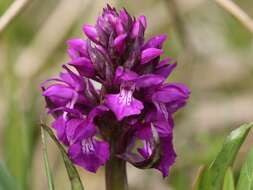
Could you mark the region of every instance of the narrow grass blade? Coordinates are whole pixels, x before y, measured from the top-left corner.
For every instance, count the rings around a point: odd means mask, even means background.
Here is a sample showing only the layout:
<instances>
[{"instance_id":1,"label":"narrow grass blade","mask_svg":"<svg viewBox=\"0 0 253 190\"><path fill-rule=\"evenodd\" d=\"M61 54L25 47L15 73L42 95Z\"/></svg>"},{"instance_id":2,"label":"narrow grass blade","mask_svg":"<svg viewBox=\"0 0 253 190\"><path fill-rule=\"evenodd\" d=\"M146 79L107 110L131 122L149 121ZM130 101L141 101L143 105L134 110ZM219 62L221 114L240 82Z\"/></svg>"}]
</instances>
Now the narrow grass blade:
<instances>
[{"instance_id":1,"label":"narrow grass blade","mask_svg":"<svg viewBox=\"0 0 253 190\"><path fill-rule=\"evenodd\" d=\"M49 135L56 144L60 151L63 158L68 175L71 185L72 190L84 190L80 177L75 167L72 163L70 159L69 159L67 154L64 148L59 142L55 136L52 130L47 126L43 124L41 124L41 126Z\"/></svg>"},{"instance_id":2,"label":"narrow grass blade","mask_svg":"<svg viewBox=\"0 0 253 190\"><path fill-rule=\"evenodd\" d=\"M233 173L230 167L229 167L226 172L223 185L223 189L221 190L235 190L234 181Z\"/></svg>"},{"instance_id":3,"label":"narrow grass blade","mask_svg":"<svg viewBox=\"0 0 253 190\"><path fill-rule=\"evenodd\" d=\"M53 180L52 173L49 163L48 155L47 150L47 142L45 133L43 128L41 128L41 135L43 147L43 158L45 167L46 175L47 175L48 187L49 190L54 190L55 188L54 189L54 184Z\"/></svg>"},{"instance_id":4,"label":"narrow grass blade","mask_svg":"<svg viewBox=\"0 0 253 190\"><path fill-rule=\"evenodd\" d=\"M194 181L192 190L200 190L199 185L200 187L200 182L206 169L206 166L201 166L198 171L198 173L196 179Z\"/></svg>"},{"instance_id":5,"label":"narrow grass blade","mask_svg":"<svg viewBox=\"0 0 253 190\"><path fill-rule=\"evenodd\" d=\"M252 148L249 153L247 157L245 162L242 167L237 185L237 190L252 190L253 188L253 148Z\"/></svg>"},{"instance_id":6,"label":"narrow grass blade","mask_svg":"<svg viewBox=\"0 0 253 190\"><path fill-rule=\"evenodd\" d=\"M232 165L239 150L246 137L252 126L252 123L248 124L245 124L238 128L232 131L228 137L226 139L221 150L214 161L212 163L206 171L205 171L200 183L200 189L203 190L220 190L222 187L223 182L225 174L228 168L228 167Z\"/></svg>"}]
</instances>

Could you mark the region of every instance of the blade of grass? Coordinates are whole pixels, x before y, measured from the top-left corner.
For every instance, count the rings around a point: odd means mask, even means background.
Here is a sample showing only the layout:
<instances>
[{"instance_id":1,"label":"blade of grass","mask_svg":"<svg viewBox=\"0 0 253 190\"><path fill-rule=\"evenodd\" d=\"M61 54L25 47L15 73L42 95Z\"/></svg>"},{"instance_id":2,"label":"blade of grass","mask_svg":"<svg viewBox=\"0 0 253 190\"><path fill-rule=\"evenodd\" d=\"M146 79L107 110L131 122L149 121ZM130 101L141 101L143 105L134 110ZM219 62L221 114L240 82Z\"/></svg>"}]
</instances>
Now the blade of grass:
<instances>
[{"instance_id":1,"label":"blade of grass","mask_svg":"<svg viewBox=\"0 0 253 190\"><path fill-rule=\"evenodd\" d=\"M195 179L195 181L194 181L192 190L200 190L200 187L199 189L201 178L202 178L204 173L206 169L206 166L201 166L198 171L197 177Z\"/></svg>"},{"instance_id":2,"label":"blade of grass","mask_svg":"<svg viewBox=\"0 0 253 190\"><path fill-rule=\"evenodd\" d=\"M64 148L59 142L55 136L52 130L47 126L43 124L41 124L41 126L49 135L55 143L59 149L63 158L68 175L69 179L71 183L71 189L74 190L84 190L83 185L81 181L80 177L77 171L77 170L68 157L66 150Z\"/></svg>"},{"instance_id":3,"label":"blade of grass","mask_svg":"<svg viewBox=\"0 0 253 190\"><path fill-rule=\"evenodd\" d=\"M4 30L18 15L28 6L31 1L32 0L17 0L12 3L12 4L4 14L0 18L0 35Z\"/></svg>"},{"instance_id":4,"label":"blade of grass","mask_svg":"<svg viewBox=\"0 0 253 190\"><path fill-rule=\"evenodd\" d=\"M223 190L235 190L234 182L233 173L230 167L229 167L226 172L223 185Z\"/></svg>"},{"instance_id":5,"label":"blade of grass","mask_svg":"<svg viewBox=\"0 0 253 190\"><path fill-rule=\"evenodd\" d=\"M253 189L253 148L252 148L249 153L247 157L245 162L242 167L239 178L237 185L237 190L249 190Z\"/></svg>"},{"instance_id":6,"label":"blade of grass","mask_svg":"<svg viewBox=\"0 0 253 190\"><path fill-rule=\"evenodd\" d=\"M225 10L231 14L239 21L250 31L251 31L253 35L253 21L248 14L241 9L236 3L231 0L215 0L220 6L224 8L224 10Z\"/></svg>"},{"instance_id":7,"label":"blade of grass","mask_svg":"<svg viewBox=\"0 0 253 190\"><path fill-rule=\"evenodd\" d=\"M220 152L217 156L216 158L209 167L204 173L203 177L201 180L199 189L204 190L220 190L222 187L223 182L225 173L229 166L233 166L232 165L239 150L253 124L251 123L249 124L245 124L238 128L232 131L228 137L226 139Z\"/></svg>"},{"instance_id":8,"label":"blade of grass","mask_svg":"<svg viewBox=\"0 0 253 190\"><path fill-rule=\"evenodd\" d=\"M48 155L47 150L47 142L45 133L43 129L41 127L41 135L43 147L43 157L45 168L46 173L47 177L48 185L49 190L54 190L55 188L54 189L54 184L53 180L52 173L49 163Z\"/></svg>"}]
</instances>

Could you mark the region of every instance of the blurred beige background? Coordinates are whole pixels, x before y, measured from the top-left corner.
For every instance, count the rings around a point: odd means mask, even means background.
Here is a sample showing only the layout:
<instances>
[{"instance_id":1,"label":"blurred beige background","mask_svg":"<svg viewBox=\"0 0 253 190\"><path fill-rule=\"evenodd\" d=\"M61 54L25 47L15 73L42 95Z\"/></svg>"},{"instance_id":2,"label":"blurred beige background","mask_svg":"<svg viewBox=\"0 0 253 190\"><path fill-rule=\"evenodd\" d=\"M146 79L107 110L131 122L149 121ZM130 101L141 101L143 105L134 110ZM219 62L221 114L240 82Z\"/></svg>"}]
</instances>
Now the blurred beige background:
<instances>
[{"instance_id":1,"label":"blurred beige background","mask_svg":"<svg viewBox=\"0 0 253 190\"><path fill-rule=\"evenodd\" d=\"M172 189L179 190L184 190L189 188L200 165L207 163L214 157L222 144L225 134L242 123L253 120L253 35L240 23L212 0L129 0L125 1L81 0L34 0L7 29L0 37L0 156L0 160L5 160L11 171L20 181L28 179L28 185L34 190L40 190L47 189L47 185L42 158L42 149L38 124L41 118L46 119L43 99L41 98L39 85L43 80L56 75L61 69L61 64L67 62L66 45L65 41L69 38L78 37L83 37L82 28L83 23L93 24L107 2L118 8L125 7L133 16L146 15L148 22L147 37L165 32L169 37L165 47L166 55L178 59L178 66L172 77L168 79L186 83L192 91L190 102L186 108L176 115L175 144L178 156L177 161L168 178L163 179L159 172L152 170L139 170L129 165L128 171L130 190L151 190L155 189L164 190ZM64 166L58 151L54 144L49 140L49 155L57 189L66 190L70 188ZM80 169L80 173L86 189L91 190L104 190L103 168L96 174L92 174ZM235 2L253 18L253 0L236 0ZM0 0L0 17L13 1L9 0ZM242 151L240 157L241 159L248 148L247 142ZM247 139L251 143L252 138Z\"/></svg>"}]
</instances>

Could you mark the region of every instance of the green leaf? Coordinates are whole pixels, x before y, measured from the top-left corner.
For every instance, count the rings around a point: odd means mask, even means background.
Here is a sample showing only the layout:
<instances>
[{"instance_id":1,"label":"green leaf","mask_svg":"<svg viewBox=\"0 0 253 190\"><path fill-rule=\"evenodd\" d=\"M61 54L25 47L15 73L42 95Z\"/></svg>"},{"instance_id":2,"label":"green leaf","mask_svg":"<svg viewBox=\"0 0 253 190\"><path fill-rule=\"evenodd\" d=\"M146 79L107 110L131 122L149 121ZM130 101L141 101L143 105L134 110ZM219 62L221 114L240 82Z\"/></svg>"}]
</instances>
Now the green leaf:
<instances>
[{"instance_id":1,"label":"green leaf","mask_svg":"<svg viewBox=\"0 0 253 190\"><path fill-rule=\"evenodd\" d=\"M74 190L84 190L81 180L76 168L75 167L72 163L70 159L69 159L67 154L64 148L59 142L55 136L52 130L47 126L43 124L40 125L43 127L43 128L49 135L56 144L60 151L63 158L68 175L69 179L71 183L71 189Z\"/></svg>"},{"instance_id":2,"label":"green leaf","mask_svg":"<svg viewBox=\"0 0 253 190\"><path fill-rule=\"evenodd\" d=\"M230 167L229 167L226 172L223 185L223 190L235 190L234 181L233 173Z\"/></svg>"},{"instance_id":3,"label":"green leaf","mask_svg":"<svg viewBox=\"0 0 253 190\"><path fill-rule=\"evenodd\" d=\"M12 176L11 175L8 170L1 161L0 163L0 189L3 190L17 190L21 189L17 186L15 178Z\"/></svg>"},{"instance_id":4,"label":"green leaf","mask_svg":"<svg viewBox=\"0 0 253 190\"><path fill-rule=\"evenodd\" d=\"M200 168L197 175L196 179L194 180L193 187L192 189L195 190L200 190L200 182L206 169L206 166L204 166L200 167Z\"/></svg>"},{"instance_id":5,"label":"green leaf","mask_svg":"<svg viewBox=\"0 0 253 190\"><path fill-rule=\"evenodd\" d=\"M48 182L48 186L49 190L54 190L54 185L51 169L49 163L47 149L47 144L46 137L45 133L43 129L41 129L41 133L43 148L43 156L45 168Z\"/></svg>"},{"instance_id":6,"label":"green leaf","mask_svg":"<svg viewBox=\"0 0 253 190\"><path fill-rule=\"evenodd\" d=\"M220 190L222 187L223 182L226 171L228 167L232 165L238 152L248 133L252 126L252 123L248 124L245 124L238 128L232 131L228 137L226 138L222 148L216 158L204 173L203 177L201 180L200 184L199 189L204 190Z\"/></svg>"},{"instance_id":7,"label":"green leaf","mask_svg":"<svg viewBox=\"0 0 253 190\"><path fill-rule=\"evenodd\" d=\"M237 185L237 190L252 190L253 188L253 148L252 148L249 153L246 159L245 163L244 163L240 173L239 179Z\"/></svg>"}]
</instances>

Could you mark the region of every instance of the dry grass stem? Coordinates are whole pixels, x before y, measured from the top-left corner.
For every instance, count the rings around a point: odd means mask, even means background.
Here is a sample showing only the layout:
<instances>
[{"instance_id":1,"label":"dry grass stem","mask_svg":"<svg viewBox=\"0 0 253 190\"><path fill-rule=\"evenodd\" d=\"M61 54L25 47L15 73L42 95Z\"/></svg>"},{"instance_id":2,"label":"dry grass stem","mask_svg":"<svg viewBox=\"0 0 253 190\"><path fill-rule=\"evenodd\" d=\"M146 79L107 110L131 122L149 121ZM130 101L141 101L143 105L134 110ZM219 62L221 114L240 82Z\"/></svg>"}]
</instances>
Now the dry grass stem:
<instances>
[{"instance_id":1,"label":"dry grass stem","mask_svg":"<svg viewBox=\"0 0 253 190\"><path fill-rule=\"evenodd\" d=\"M4 31L11 22L26 8L31 1L32 0L17 0L13 2L9 8L0 18L0 34Z\"/></svg>"},{"instance_id":2,"label":"dry grass stem","mask_svg":"<svg viewBox=\"0 0 253 190\"><path fill-rule=\"evenodd\" d=\"M247 29L253 33L253 21L249 16L248 14L244 12L241 8L232 1L230 0L215 0L218 4L231 14L243 24Z\"/></svg>"}]
</instances>

